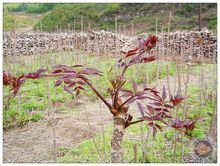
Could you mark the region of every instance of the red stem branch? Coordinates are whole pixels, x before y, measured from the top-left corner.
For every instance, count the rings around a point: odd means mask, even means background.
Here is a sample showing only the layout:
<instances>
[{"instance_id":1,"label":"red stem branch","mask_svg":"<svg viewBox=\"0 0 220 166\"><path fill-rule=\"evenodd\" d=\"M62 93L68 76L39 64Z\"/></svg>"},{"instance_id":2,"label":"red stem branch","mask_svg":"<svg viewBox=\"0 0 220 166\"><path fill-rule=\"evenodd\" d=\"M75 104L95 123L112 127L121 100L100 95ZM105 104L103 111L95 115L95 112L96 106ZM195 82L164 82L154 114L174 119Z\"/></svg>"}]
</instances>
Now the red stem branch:
<instances>
[{"instance_id":1,"label":"red stem branch","mask_svg":"<svg viewBox=\"0 0 220 166\"><path fill-rule=\"evenodd\" d=\"M86 80L82 78L84 81L96 94L105 104L111 111L112 107L105 99L95 88L91 83Z\"/></svg>"},{"instance_id":2,"label":"red stem branch","mask_svg":"<svg viewBox=\"0 0 220 166\"><path fill-rule=\"evenodd\" d=\"M133 98L135 96L132 96L125 101L125 102L120 105L118 109L121 110L119 109L123 106Z\"/></svg>"}]
</instances>

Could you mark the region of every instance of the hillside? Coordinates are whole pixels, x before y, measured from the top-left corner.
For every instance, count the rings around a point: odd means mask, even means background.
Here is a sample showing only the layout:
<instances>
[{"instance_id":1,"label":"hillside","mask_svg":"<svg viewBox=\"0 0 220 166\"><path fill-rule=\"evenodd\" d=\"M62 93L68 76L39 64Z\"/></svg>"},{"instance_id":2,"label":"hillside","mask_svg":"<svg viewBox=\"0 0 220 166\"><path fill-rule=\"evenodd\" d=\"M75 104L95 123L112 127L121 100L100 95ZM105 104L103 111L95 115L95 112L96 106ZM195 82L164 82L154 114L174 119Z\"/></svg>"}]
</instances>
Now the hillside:
<instances>
[{"instance_id":1,"label":"hillside","mask_svg":"<svg viewBox=\"0 0 220 166\"><path fill-rule=\"evenodd\" d=\"M87 29L90 28L98 30L115 30L115 16L117 17L118 31L130 31L132 28L132 22L136 33L140 33L144 31L155 31L156 20L157 18L158 30L159 32L164 25L166 28L169 18L170 10L172 13L171 30L187 30L185 29L194 30L198 30L199 4L174 4L168 3L164 4L148 3L129 3L117 4L109 3L65 4L53 4L46 3L42 4L4 4L4 19L10 14L23 11L27 15L41 14L42 16L35 22L31 24L33 26L33 30L41 29L50 32L56 30L58 27L63 30L69 28L80 30L83 21L83 29ZM202 16L202 27L206 27L215 31L217 23L217 3L201 4ZM6 28L4 24L4 30L7 31L11 30L10 25ZM14 14L13 16L15 20L20 20ZM17 25L13 25L16 29Z\"/></svg>"}]
</instances>

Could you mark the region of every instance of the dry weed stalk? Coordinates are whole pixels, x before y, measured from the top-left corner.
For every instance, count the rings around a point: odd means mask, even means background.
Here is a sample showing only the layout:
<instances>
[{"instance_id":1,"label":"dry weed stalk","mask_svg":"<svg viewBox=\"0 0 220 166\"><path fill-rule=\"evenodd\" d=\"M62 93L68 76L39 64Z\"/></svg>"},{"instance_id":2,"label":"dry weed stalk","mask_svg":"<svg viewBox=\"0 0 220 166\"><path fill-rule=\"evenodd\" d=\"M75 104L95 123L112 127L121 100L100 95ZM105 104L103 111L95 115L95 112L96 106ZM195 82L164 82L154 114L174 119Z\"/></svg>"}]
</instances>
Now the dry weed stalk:
<instances>
[{"instance_id":1,"label":"dry weed stalk","mask_svg":"<svg viewBox=\"0 0 220 166\"><path fill-rule=\"evenodd\" d=\"M168 24L168 28L167 39L167 43L166 41L167 45L167 54L169 57L170 49L169 45L170 41L170 32L171 24L172 14L170 10L170 14ZM168 62L166 59L166 70L167 74L166 72L167 79L167 83L168 95L170 98L171 94L170 88L171 90L170 85L170 77L169 79L170 71Z\"/></svg>"},{"instance_id":2,"label":"dry weed stalk","mask_svg":"<svg viewBox=\"0 0 220 166\"><path fill-rule=\"evenodd\" d=\"M54 112L51 110L53 109L52 104L50 92L50 85L48 80L46 77L46 82L47 96L49 105L48 114L50 120L51 118L52 130L52 136L53 140L52 138L53 142L52 140L53 144L53 154L54 162L58 161L57 160L57 146L56 133L56 129L54 116Z\"/></svg>"},{"instance_id":3,"label":"dry weed stalk","mask_svg":"<svg viewBox=\"0 0 220 166\"><path fill-rule=\"evenodd\" d=\"M137 161L137 144L135 144L133 145L134 157L134 163L138 162Z\"/></svg>"},{"instance_id":4,"label":"dry weed stalk","mask_svg":"<svg viewBox=\"0 0 220 166\"><path fill-rule=\"evenodd\" d=\"M141 136L141 140L142 144L141 143L142 147L142 162L144 163L145 162L146 154L146 148L145 144L146 146L145 142L145 138L143 130L142 123L140 125Z\"/></svg>"},{"instance_id":5,"label":"dry weed stalk","mask_svg":"<svg viewBox=\"0 0 220 166\"><path fill-rule=\"evenodd\" d=\"M106 161L106 149L105 145L106 147L105 140L106 142L105 137L104 122L102 111L101 106L101 102L99 99L99 107L101 122L102 120L101 127L102 134L103 144L103 149L104 157L104 161Z\"/></svg>"}]
</instances>

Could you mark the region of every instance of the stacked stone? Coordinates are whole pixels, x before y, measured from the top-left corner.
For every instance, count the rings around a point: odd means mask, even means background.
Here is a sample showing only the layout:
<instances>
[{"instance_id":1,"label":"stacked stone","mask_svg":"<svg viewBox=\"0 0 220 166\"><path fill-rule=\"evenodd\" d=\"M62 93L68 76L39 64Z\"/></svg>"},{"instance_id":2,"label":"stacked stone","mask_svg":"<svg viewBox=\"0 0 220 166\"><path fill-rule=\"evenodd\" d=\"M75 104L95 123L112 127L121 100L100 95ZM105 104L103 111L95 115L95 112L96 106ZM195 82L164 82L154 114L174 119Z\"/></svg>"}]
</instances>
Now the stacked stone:
<instances>
[{"instance_id":1,"label":"stacked stone","mask_svg":"<svg viewBox=\"0 0 220 166\"><path fill-rule=\"evenodd\" d=\"M38 53L42 54L43 53L53 51L66 51L70 50L79 49L87 52L88 53L92 53L100 55L116 55L121 51L126 51L133 48L137 44L138 38L147 38L148 34L142 34L134 37L130 37L110 32L102 31L90 31L85 33L79 32L74 32L68 31L64 33L4 33L3 42L3 50L4 56L30 55ZM210 31L206 30L199 31L201 32L195 31L180 31L172 32L168 35L167 33L162 34L158 34L159 38L159 45L163 44L165 47L160 47L171 54L177 56L183 55L183 51L185 53L184 56L189 54L195 57L212 57L217 55L217 39ZM192 51L188 48L192 47Z\"/></svg>"},{"instance_id":2,"label":"stacked stone","mask_svg":"<svg viewBox=\"0 0 220 166\"><path fill-rule=\"evenodd\" d=\"M8 55L12 56L17 55L31 55L35 53L42 53L52 51L63 51L67 50L80 49L86 51L93 52L98 49L101 54L113 54L113 52L123 50L127 50L132 43L129 37L123 35L117 34L111 32L101 31L97 32L92 31L85 33L73 33L69 32L63 33L16 33L18 34L12 33L4 33L3 42L3 47L4 55ZM115 50L117 41L119 46L118 50Z\"/></svg>"},{"instance_id":3,"label":"stacked stone","mask_svg":"<svg viewBox=\"0 0 220 166\"><path fill-rule=\"evenodd\" d=\"M164 38L164 45L165 49L170 49L170 51L173 55L177 56L181 56L182 52L184 52L184 50L189 50L186 52L189 56L189 54L194 57L201 58L199 57L204 57L209 58L217 55L217 38L213 35L211 31L209 31L206 29L207 30L197 31L189 31L191 32L184 31L180 31L172 32L168 35L167 33L159 36ZM190 47L192 47L192 50L190 50ZM192 46L189 45L193 44L192 45Z\"/></svg>"}]
</instances>

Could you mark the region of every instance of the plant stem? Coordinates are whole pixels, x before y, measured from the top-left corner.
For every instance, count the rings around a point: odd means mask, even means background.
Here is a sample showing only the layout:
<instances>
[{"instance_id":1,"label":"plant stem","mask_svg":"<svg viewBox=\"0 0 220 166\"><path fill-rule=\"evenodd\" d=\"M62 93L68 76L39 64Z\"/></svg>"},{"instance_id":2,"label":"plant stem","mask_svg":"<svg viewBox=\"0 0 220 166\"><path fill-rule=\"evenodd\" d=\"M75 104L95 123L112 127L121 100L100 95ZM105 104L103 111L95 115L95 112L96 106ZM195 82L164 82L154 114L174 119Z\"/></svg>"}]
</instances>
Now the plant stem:
<instances>
[{"instance_id":1,"label":"plant stem","mask_svg":"<svg viewBox=\"0 0 220 166\"><path fill-rule=\"evenodd\" d=\"M86 83L96 94L105 104L111 111L112 107L105 99L96 89L91 83L84 79L83 79Z\"/></svg>"},{"instance_id":2,"label":"plant stem","mask_svg":"<svg viewBox=\"0 0 220 166\"><path fill-rule=\"evenodd\" d=\"M123 161L123 155L122 142L125 131L125 120L124 120L125 118L123 114L120 114L116 117L114 117L114 126L113 135L111 143L111 159L113 163L122 163Z\"/></svg>"},{"instance_id":3,"label":"plant stem","mask_svg":"<svg viewBox=\"0 0 220 166\"><path fill-rule=\"evenodd\" d=\"M120 108L122 107L134 97L135 96L132 96L129 98L123 103L119 106L118 110L122 109Z\"/></svg>"},{"instance_id":4,"label":"plant stem","mask_svg":"<svg viewBox=\"0 0 220 166\"><path fill-rule=\"evenodd\" d=\"M56 135L55 122L54 115L52 111L52 105L50 93L50 85L48 81L48 79L46 79L47 96L48 98L49 107L49 111L48 111L49 116L51 119L52 126L53 142L53 148L54 162L58 161L57 160L57 148ZM49 113L50 112L52 112L52 114Z\"/></svg>"},{"instance_id":5,"label":"plant stem","mask_svg":"<svg viewBox=\"0 0 220 166\"><path fill-rule=\"evenodd\" d=\"M137 160L137 144L135 144L133 145L134 157L134 161L136 164Z\"/></svg>"},{"instance_id":6,"label":"plant stem","mask_svg":"<svg viewBox=\"0 0 220 166\"><path fill-rule=\"evenodd\" d=\"M142 161L144 164L146 156L145 146L144 135L143 131L142 124L140 125L141 135L142 149Z\"/></svg>"}]
</instances>

